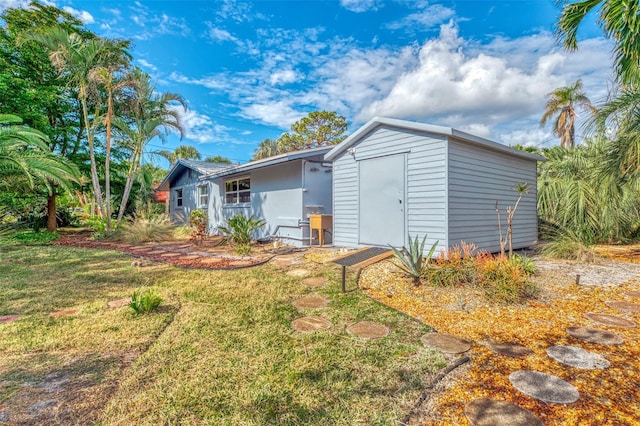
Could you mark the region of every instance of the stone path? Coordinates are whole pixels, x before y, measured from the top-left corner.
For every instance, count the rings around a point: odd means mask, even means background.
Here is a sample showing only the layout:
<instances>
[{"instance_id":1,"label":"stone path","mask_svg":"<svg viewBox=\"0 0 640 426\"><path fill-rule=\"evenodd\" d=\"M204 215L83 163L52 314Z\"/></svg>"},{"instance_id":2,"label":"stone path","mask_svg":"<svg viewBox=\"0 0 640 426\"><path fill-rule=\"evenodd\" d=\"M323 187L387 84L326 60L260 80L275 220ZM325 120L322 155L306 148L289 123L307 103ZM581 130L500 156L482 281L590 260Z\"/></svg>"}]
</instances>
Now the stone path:
<instances>
[{"instance_id":1,"label":"stone path","mask_svg":"<svg viewBox=\"0 0 640 426\"><path fill-rule=\"evenodd\" d=\"M371 339L377 339L385 337L389 334L389 328L382 324L376 322L368 321L361 321L351 325L346 328L347 332L362 338Z\"/></svg>"},{"instance_id":2,"label":"stone path","mask_svg":"<svg viewBox=\"0 0 640 426\"><path fill-rule=\"evenodd\" d=\"M553 375L536 371L523 370L514 372L509 375L509 380L516 389L525 394L534 398L548 403L567 404L572 403L578 400L580 396L578 390L571 384Z\"/></svg>"},{"instance_id":3,"label":"stone path","mask_svg":"<svg viewBox=\"0 0 640 426\"><path fill-rule=\"evenodd\" d=\"M479 398L468 403L465 407L465 415L471 424L477 426L544 426L543 422L529 411L515 404L506 401L494 400L486 398Z\"/></svg>"},{"instance_id":4,"label":"stone path","mask_svg":"<svg viewBox=\"0 0 640 426\"><path fill-rule=\"evenodd\" d=\"M291 304L298 309L302 309L306 308L317 309L325 308L328 304L330 300L326 297L313 295L309 295L311 296L306 296L296 300Z\"/></svg>"},{"instance_id":5,"label":"stone path","mask_svg":"<svg viewBox=\"0 0 640 426\"><path fill-rule=\"evenodd\" d=\"M321 317L304 317L294 320L292 323L293 328L300 332L306 333L329 328L332 326L332 323L326 319Z\"/></svg>"},{"instance_id":6,"label":"stone path","mask_svg":"<svg viewBox=\"0 0 640 426\"><path fill-rule=\"evenodd\" d=\"M558 345L547 348L546 351L549 357L561 363L572 367L586 369L601 369L609 367L610 363L602 355L590 352L578 347L570 346Z\"/></svg>"}]
</instances>

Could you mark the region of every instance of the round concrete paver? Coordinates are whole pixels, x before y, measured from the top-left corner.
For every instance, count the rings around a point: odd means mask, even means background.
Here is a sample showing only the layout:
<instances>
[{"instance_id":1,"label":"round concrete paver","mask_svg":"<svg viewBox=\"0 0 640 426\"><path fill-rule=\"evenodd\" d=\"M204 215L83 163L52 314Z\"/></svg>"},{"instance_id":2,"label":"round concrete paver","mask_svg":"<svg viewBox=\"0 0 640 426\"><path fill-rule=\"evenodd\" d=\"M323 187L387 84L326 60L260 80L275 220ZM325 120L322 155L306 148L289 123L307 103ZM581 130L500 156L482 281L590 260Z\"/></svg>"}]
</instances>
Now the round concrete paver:
<instances>
[{"instance_id":1,"label":"round concrete paver","mask_svg":"<svg viewBox=\"0 0 640 426\"><path fill-rule=\"evenodd\" d=\"M421 340L425 346L435 348L447 353L457 354L468 351L471 347L471 343L456 336L444 333L428 333L422 336Z\"/></svg>"},{"instance_id":2,"label":"round concrete paver","mask_svg":"<svg viewBox=\"0 0 640 426\"><path fill-rule=\"evenodd\" d=\"M4 316L0 316L0 324L4 323L8 323L13 321L17 319L20 316L18 315L2 315Z\"/></svg>"},{"instance_id":3,"label":"round concrete paver","mask_svg":"<svg viewBox=\"0 0 640 426\"><path fill-rule=\"evenodd\" d=\"M50 313L50 316L53 317L72 316L79 312L79 309L65 309L67 310L62 310Z\"/></svg>"},{"instance_id":4,"label":"round concrete paver","mask_svg":"<svg viewBox=\"0 0 640 426\"><path fill-rule=\"evenodd\" d=\"M292 269L286 273L289 277L303 278L307 277L311 273L309 270L305 269Z\"/></svg>"},{"instance_id":5,"label":"round concrete paver","mask_svg":"<svg viewBox=\"0 0 640 426\"><path fill-rule=\"evenodd\" d=\"M626 328L635 328L636 324L630 320L620 317L612 315L589 312L589 313L584 314L585 317L593 321L601 324L615 327Z\"/></svg>"},{"instance_id":6,"label":"round concrete paver","mask_svg":"<svg viewBox=\"0 0 640 426\"><path fill-rule=\"evenodd\" d=\"M624 341L621 337L614 333L604 330L580 326L573 326L566 329L567 333L573 337L592 343L595 343L609 345L618 345L624 343Z\"/></svg>"},{"instance_id":7,"label":"round concrete paver","mask_svg":"<svg viewBox=\"0 0 640 426\"><path fill-rule=\"evenodd\" d=\"M166 252L166 253L161 254L160 256L164 258L175 257L181 256L183 254L179 253Z\"/></svg>"},{"instance_id":8,"label":"round concrete paver","mask_svg":"<svg viewBox=\"0 0 640 426\"><path fill-rule=\"evenodd\" d=\"M330 300L326 297L318 296L310 295L312 296L306 296L296 300L291 304L298 309L310 308L315 309L325 308L328 304Z\"/></svg>"},{"instance_id":9,"label":"round concrete paver","mask_svg":"<svg viewBox=\"0 0 640 426\"><path fill-rule=\"evenodd\" d=\"M467 404L464 409L465 415L472 426L544 426L543 422L529 411L515 404L506 401L494 400L486 398L480 398L472 401Z\"/></svg>"},{"instance_id":10,"label":"round concrete paver","mask_svg":"<svg viewBox=\"0 0 640 426\"><path fill-rule=\"evenodd\" d=\"M107 303L108 307L113 308L118 308L129 305L130 304L132 299L130 297L126 298L110 301Z\"/></svg>"},{"instance_id":11,"label":"round concrete paver","mask_svg":"<svg viewBox=\"0 0 640 426\"><path fill-rule=\"evenodd\" d=\"M590 352L578 347L570 346L559 345L549 347L546 351L549 357L561 363L572 367L591 370L596 369L603 369L609 367L610 363L602 355Z\"/></svg>"},{"instance_id":12,"label":"round concrete paver","mask_svg":"<svg viewBox=\"0 0 640 426\"><path fill-rule=\"evenodd\" d=\"M194 260L202 257L198 255L184 255L179 258L181 260Z\"/></svg>"},{"instance_id":13,"label":"round concrete paver","mask_svg":"<svg viewBox=\"0 0 640 426\"><path fill-rule=\"evenodd\" d=\"M640 291L627 291L626 293L625 291L625 295L633 298L637 298L640 299Z\"/></svg>"},{"instance_id":14,"label":"round concrete paver","mask_svg":"<svg viewBox=\"0 0 640 426\"><path fill-rule=\"evenodd\" d=\"M623 301L606 301L605 304L610 307L625 312L629 312L636 313L640 312L640 306L639 304Z\"/></svg>"},{"instance_id":15,"label":"round concrete paver","mask_svg":"<svg viewBox=\"0 0 640 426\"><path fill-rule=\"evenodd\" d=\"M533 354L533 351L526 347L520 345L508 343L503 343L495 341L491 339L486 339L478 343L483 344L493 352L499 354L511 357L522 358L528 357Z\"/></svg>"},{"instance_id":16,"label":"round concrete paver","mask_svg":"<svg viewBox=\"0 0 640 426\"><path fill-rule=\"evenodd\" d=\"M136 246L134 248L133 246L130 250L138 252L139 251L146 251L153 250L153 248L152 247Z\"/></svg>"},{"instance_id":17,"label":"round concrete paver","mask_svg":"<svg viewBox=\"0 0 640 426\"><path fill-rule=\"evenodd\" d=\"M293 328L300 332L306 333L328 328L332 326L331 322L321 317L303 317L292 321Z\"/></svg>"},{"instance_id":18,"label":"round concrete paver","mask_svg":"<svg viewBox=\"0 0 640 426\"><path fill-rule=\"evenodd\" d=\"M221 258L215 257L203 257L200 262L203 264L216 264L221 262L222 260Z\"/></svg>"},{"instance_id":19,"label":"round concrete paver","mask_svg":"<svg viewBox=\"0 0 640 426\"><path fill-rule=\"evenodd\" d=\"M509 375L509 380L516 389L525 394L533 398L549 403L567 404L572 403L578 400L580 395L577 389L569 383L556 376L536 371L523 370L514 372Z\"/></svg>"},{"instance_id":20,"label":"round concrete paver","mask_svg":"<svg viewBox=\"0 0 640 426\"><path fill-rule=\"evenodd\" d=\"M347 332L362 338L372 339L376 339L384 337L389 334L389 328L382 324L376 322L368 321L362 321L351 325L346 328Z\"/></svg>"},{"instance_id":21,"label":"round concrete paver","mask_svg":"<svg viewBox=\"0 0 640 426\"><path fill-rule=\"evenodd\" d=\"M167 252L163 250L154 250L146 253L146 254L153 255L157 255L164 254Z\"/></svg>"},{"instance_id":22,"label":"round concrete paver","mask_svg":"<svg viewBox=\"0 0 640 426\"><path fill-rule=\"evenodd\" d=\"M328 283L328 278L324 277L309 277L311 278L306 278L302 280L302 284L312 288L316 288L324 286Z\"/></svg>"}]
</instances>

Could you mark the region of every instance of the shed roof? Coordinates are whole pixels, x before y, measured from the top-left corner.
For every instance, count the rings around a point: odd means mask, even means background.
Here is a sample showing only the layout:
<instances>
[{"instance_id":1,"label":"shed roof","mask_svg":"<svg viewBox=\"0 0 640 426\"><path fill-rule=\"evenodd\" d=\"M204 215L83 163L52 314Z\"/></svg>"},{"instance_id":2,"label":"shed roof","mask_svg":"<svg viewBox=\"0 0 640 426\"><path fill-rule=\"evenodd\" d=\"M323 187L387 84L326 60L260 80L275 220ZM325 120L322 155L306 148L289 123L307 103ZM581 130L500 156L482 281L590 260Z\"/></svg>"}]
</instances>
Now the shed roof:
<instances>
[{"instance_id":1,"label":"shed roof","mask_svg":"<svg viewBox=\"0 0 640 426\"><path fill-rule=\"evenodd\" d=\"M228 168L220 170L215 170L207 174L205 177L210 178L226 176L234 174L247 172L252 170L274 165L296 160L301 159L306 159L315 156L323 156L334 147L321 147L311 149L286 153L246 163L245 164L232 166Z\"/></svg>"},{"instance_id":2,"label":"shed roof","mask_svg":"<svg viewBox=\"0 0 640 426\"><path fill-rule=\"evenodd\" d=\"M325 155L325 160L332 161L339 155L358 142L374 129L382 126L391 127L404 130L443 135L467 142L493 150L503 152L518 157L536 161L545 161L545 158L538 155L515 149L494 141L470 134L453 128L422 123L383 117L375 117L362 126L341 143L335 147Z\"/></svg>"},{"instance_id":3,"label":"shed roof","mask_svg":"<svg viewBox=\"0 0 640 426\"><path fill-rule=\"evenodd\" d=\"M234 167L234 165L223 163L216 163L201 161L178 159L176 163L158 186L157 189L163 191L169 190L171 180L185 169L189 169L194 170L203 175L205 175L228 168Z\"/></svg>"}]
</instances>

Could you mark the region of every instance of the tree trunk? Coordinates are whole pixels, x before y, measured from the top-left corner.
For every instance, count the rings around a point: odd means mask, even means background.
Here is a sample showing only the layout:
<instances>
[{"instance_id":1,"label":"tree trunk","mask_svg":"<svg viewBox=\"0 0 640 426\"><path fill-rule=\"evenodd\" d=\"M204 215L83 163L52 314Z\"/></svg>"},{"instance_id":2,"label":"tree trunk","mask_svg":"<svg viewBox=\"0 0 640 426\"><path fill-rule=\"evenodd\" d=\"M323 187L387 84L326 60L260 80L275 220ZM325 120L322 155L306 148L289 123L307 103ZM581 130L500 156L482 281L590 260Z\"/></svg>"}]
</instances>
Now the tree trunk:
<instances>
[{"instance_id":1,"label":"tree trunk","mask_svg":"<svg viewBox=\"0 0 640 426\"><path fill-rule=\"evenodd\" d=\"M136 149L127 178L121 203L119 211L117 218L117 224L119 224L124 214L129 198L131 189L135 178L138 172L140 159L140 154L136 147Z\"/></svg>"},{"instance_id":2,"label":"tree trunk","mask_svg":"<svg viewBox=\"0 0 640 426\"><path fill-rule=\"evenodd\" d=\"M55 188L47 197L47 212L48 216L47 221L47 232L57 232L56 211L56 199Z\"/></svg>"},{"instance_id":3,"label":"tree trunk","mask_svg":"<svg viewBox=\"0 0 640 426\"><path fill-rule=\"evenodd\" d=\"M105 185L106 227L107 232L111 232L111 215L110 182L110 163L111 141L111 117L113 112L112 97L112 92L109 87L108 94L108 100L106 120L106 141L105 164Z\"/></svg>"},{"instance_id":4,"label":"tree trunk","mask_svg":"<svg viewBox=\"0 0 640 426\"><path fill-rule=\"evenodd\" d=\"M100 217L103 217L104 206L102 196L97 169L95 155L93 136L91 133L86 104L86 100L81 101L82 105L83 118L85 122L85 129L87 133L87 141L89 146L90 158L91 172L92 184L97 212Z\"/></svg>"}]
</instances>

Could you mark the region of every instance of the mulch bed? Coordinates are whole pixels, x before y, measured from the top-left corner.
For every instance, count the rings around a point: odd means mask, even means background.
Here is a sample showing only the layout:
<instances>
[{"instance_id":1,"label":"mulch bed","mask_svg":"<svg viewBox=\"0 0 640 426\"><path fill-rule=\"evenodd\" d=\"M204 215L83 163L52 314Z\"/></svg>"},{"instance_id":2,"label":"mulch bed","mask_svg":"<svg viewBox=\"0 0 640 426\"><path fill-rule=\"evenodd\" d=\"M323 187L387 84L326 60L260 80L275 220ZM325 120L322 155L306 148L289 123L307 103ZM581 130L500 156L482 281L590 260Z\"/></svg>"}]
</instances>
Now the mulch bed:
<instances>
[{"instance_id":1,"label":"mulch bed","mask_svg":"<svg viewBox=\"0 0 640 426\"><path fill-rule=\"evenodd\" d=\"M115 250L129 254L134 257L186 268L223 270L244 268L260 265L270 260L275 255L268 253L260 253L256 255L242 257L231 254L221 253L223 249L216 249L214 254L206 251L212 248L189 244L172 242L147 243L138 246L102 240L93 240L88 232L75 232L67 234L61 233L60 238L53 242L54 245Z\"/></svg>"}]
</instances>

